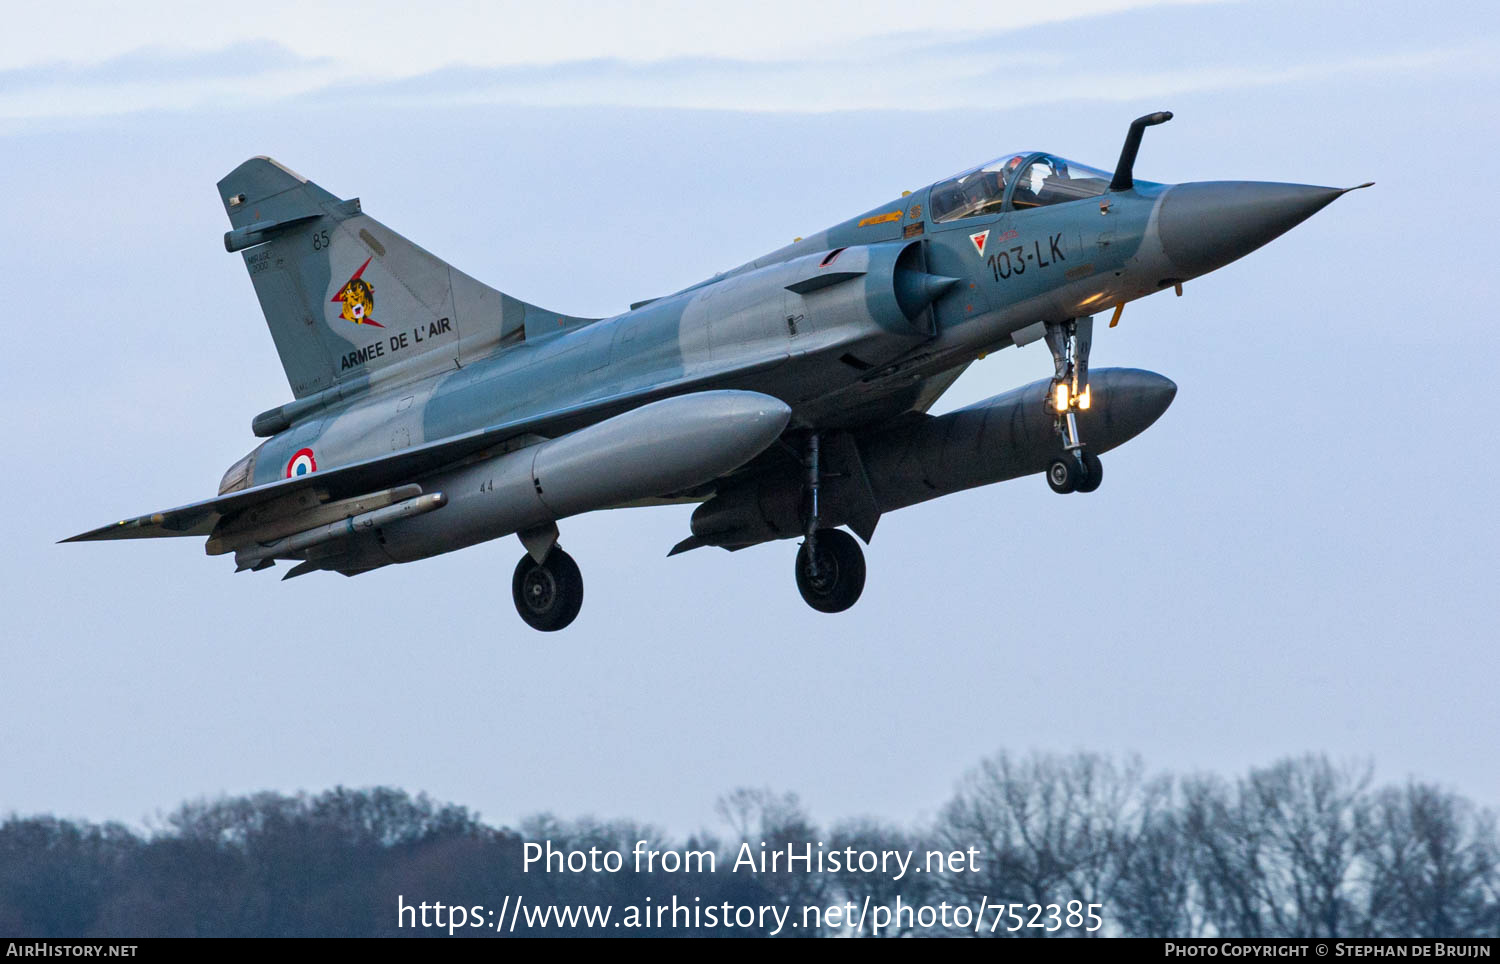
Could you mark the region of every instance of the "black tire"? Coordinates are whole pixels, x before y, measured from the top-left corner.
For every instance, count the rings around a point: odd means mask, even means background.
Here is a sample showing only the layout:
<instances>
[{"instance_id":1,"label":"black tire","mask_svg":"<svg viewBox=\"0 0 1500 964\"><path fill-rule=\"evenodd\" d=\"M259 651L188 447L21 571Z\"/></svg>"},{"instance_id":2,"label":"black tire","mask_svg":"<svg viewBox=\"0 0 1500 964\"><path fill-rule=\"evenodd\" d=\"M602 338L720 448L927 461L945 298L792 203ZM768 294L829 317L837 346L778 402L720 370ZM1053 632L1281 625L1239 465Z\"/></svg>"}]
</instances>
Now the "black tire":
<instances>
[{"instance_id":1,"label":"black tire","mask_svg":"<svg viewBox=\"0 0 1500 964\"><path fill-rule=\"evenodd\" d=\"M1097 490L1102 482L1102 464L1099 457L1085 450L1082 455L1082 462L1083 474L1076 486L1076 492L1088 493Z\"/></svg>"},{"instance_id":2,"label":"black tire","mask_svg":"<svg viewBox=\"0 0 1500 964\"><path fill-rule=\"evenodd\" d=\"M580 612L583 600L583 582L580 570L573 558L559 547L554 545L542 563L538 565L528 553L517 564L512 580L513 599L519 615L532 628L546 632L561 630L570 624Z\"/></svg>"},{"instance_id":3,"label":"black tire","mask_svg":"<svg viewBox=\"0 0 1500 964\"><path fill-rule=\"evenodd\" d=\"M1046 470L1047 482L1054 492L1061 494L1071 493L1077 489L1082 475L1082 470L1075 456L1067 451L1052 458Z\"/></svg>"},{"instance_id":4,"label":"black tire","mask_svg":"<svg viewBox=\"0 0 1500 964\"><path fill-rule=\"evenodd\" d=\"M806 542L799 549L796 562L796 580L799 591L808 605L819 612L834 613L845 611L854 605L861 595L866 579L866 565L863 552L855 538L841 529L818 530L815 541L818 563L818 576L815 580L809 572L810 557Z\"/></svg>"}]
</instances>

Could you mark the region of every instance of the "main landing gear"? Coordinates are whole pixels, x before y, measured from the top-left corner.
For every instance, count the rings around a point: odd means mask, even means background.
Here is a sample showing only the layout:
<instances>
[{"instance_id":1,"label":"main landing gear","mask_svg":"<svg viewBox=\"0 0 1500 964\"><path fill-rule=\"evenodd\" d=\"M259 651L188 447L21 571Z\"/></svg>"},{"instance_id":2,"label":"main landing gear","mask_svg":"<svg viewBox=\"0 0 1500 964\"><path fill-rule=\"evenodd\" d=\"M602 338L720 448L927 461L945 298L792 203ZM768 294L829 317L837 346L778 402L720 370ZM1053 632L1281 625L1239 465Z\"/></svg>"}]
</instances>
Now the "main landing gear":
<instances>
[{"instance_id":1,"label":"main landing gear","mask_svg":"<svg viewBox=\"0 0 1500 964\"><path fill-rule=\"evenodd\" d=\"M804 541L797 554L795 566L796 583L805 602L818 612L835 613L850 609L860 597L866 580L866 565L862 550L854 537L839 529L820 529L820 500L822 476L819 435L814 432L809 435L804 463L808 500L807 521Z\"/></svg>"},{"instance_id":2,"label":"main landing gear","mask_svg":"<svg viewBox=\"0 0 1500 964\"><path fill-rule=\"evenodd\" d=\"M1102 483L1102 464L1097 456L1086 450L1078 432L1077 412L1089 410L1091 399L1088 381L1088 360L1091 343L1093 317L1087 316L1066 321L1046 323L1045 339L1054 361L1055 372L1049 393L1049 406L1056 416L1056 429L1063 443L1063 452L1051 458L1045 473L1049 485L1056 493L1093 492Z\"/></svg>"},{"instance_id":3,"label":"main landing gear","mask_svg":"<svg viewBox=\"0 0 1500 964\"><path fill-rule=\"evenodd\" d=\"M547 632L563 629L573 621L580 611L583 599L583 583L579 567L570 555L554 543L540 564L528 553L517 563L512 582L513 597L518 612L523 620L534 629Z\"/></svg>"},{"instance_id":4,"label":"main landing gear","mask_svg":"<svg viewBox=\"0 0 1500 964\"><path fill-rule=\"evenodd\" d=\"M861 595L866 579L866 565L862 550L854 537L839 529L826 529L817 534L816 541L806 540L799 549L796 561L796 580L799 591L808 605L819 612L838 613L851 608Z\"/></svg>"}]
</instances>

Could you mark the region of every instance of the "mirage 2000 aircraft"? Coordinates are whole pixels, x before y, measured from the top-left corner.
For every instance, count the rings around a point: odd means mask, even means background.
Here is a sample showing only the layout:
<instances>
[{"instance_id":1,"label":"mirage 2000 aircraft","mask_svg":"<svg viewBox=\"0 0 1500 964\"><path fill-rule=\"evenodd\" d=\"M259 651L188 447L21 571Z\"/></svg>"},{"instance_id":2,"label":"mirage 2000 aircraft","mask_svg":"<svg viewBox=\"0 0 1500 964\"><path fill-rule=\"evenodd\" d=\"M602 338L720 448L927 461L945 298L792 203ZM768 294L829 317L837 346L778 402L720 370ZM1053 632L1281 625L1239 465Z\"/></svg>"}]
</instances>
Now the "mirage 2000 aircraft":
<instances>
[{"instance_id":1,"label":"mirage 2000 aircraft","mask_svg":"<svg viewBox=\"0 0 1500 964\"><path fill-rule=\"evenodd\" d=\"M1095 312L1113 311L1112 328L1126 303L1223 267L1293 227L1350 189L1258 182L1150 183L1132 176L1143 130L1172 118L1165 111L1134 120L1112 174L1044 152L1015 153L932 184L698 284L604 319L569 316L523 302L469 277L317 185L264 156L244 162L217 184L231 227L224 246L243 257L295 399L253 418L253 433L267 440L227 470L214 498L104 526L66 541L205 535L208 554L233 554L239 571L294 562L285 578L319 570L354 575L516 534L526 550L513 575L514 602L525 623L547 632L568 626L580 611L584 589L578 565L558 544L558 520L596 509L694 501L690 532L670 554L712 545L733 550L773 540L802 538L794 572L801 595L816 611L840 612L859 599L866 573L863 551L844 525L868 544L882 513L962 490L1039 472L1057 493L1092 492L1102 480L1100 455L1150 427L1175 397L1175 383L1148 370L1088 368ZM987 353L1044 339L1054 364L1048 377L941 417L926 412L971 363Z\"/></svg>"}]
</instances>

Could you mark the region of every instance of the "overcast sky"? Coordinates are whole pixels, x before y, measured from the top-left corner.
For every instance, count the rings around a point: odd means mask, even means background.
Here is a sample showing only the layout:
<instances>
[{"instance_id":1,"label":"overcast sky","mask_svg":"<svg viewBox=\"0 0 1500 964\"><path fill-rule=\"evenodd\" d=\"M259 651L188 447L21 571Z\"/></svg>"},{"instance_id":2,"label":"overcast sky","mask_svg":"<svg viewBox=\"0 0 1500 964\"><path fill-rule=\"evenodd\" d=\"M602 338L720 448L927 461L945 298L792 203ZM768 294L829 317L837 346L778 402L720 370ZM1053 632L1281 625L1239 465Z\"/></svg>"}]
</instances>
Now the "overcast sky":
<instances>
[{"instance_id":1,"label":"overcast sky","mask_svg":"<svg viewBox=\"0 0 1500 964\"><path fill-rule=\"evenodd\" d=\"M4 459L14 496L0 573L0 809L139 821L190 796L382 783L427 791L507 823L533 811L641 817L680 832L711 822L715 796L743 783L798 791L824 820L866 812L901 821L930 816L976 759L997 749L1138 752L1155 767L1230 773L1306 750L1374 760L1382 779L1425 778L1500 804L1493 420L1494 178L1500 34L1488 3L924 4L759 4L708 15L701 4L360 4L48 5L8 12L0 47L0 302L6 321L0 399L12 415ZM250 417L290 397L240 258L223 253L215 181L249 155L270 154L489 284L561 312L611 315L1002 152L1038 147L1108 168L1131 117L1165 107L1178 118L1148 133L1136 170L1150 180L1246 178L1341 185L1377 180L1245 261L1128 309L1120 327L1096 336L1093 364L1145 366L1178 381L1177 402L1153 429L1107 457L1106 484L1092 496L1055 497L1039 476L970 492L886 516L869 551L869 580L862 602L841 617L811 612L792 584L793 543L664 557L687 532L687 507L594 514L561 527L589 587L582 616L563 634L533 634L513 612L508 581L521 549L513 538L359 577L238 574L194 540L55 546L63 535L212 494L223 468L251 448ZM938 405L942 411L1047 375L1051 360L1038 344L978 363Z\"/></svg>"}]
</instances>

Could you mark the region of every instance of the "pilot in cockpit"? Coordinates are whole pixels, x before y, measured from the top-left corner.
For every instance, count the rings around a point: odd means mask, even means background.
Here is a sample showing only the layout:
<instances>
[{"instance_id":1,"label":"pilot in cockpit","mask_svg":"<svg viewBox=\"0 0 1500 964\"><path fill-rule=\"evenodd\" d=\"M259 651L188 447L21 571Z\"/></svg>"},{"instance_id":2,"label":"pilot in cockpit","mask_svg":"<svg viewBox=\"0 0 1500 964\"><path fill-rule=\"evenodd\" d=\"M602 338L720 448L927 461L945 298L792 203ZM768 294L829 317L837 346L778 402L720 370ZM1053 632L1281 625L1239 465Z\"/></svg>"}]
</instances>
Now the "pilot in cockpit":
<instances>
[{"instance_id":1,"label":"pilot in cockpit","mask_svg":"<svg viewBox=\"0 0 1500 964\"><path fill-rule=\"evenodd\" d=\"M932 186L930 207L933 220L940 223L952 220L999 213L1006 190L1010 190L1012 209L1021 210L1098 196L1108 191L1111 175L1083 164L1072 163L1052 155L1019 153L1005 156L982 167L967 171ZM1027 158L1035 158L1028 166Z\"/></svg>"},{"instance_id":2,"label":"pilot in cockpit","mask_svg":"<svg viewBox=\"0 0 1500 964\"><path fill-rule=\"evenodd\" d=\"M977 172L963 184L966 216L997 212L1003 199L1005 180L999 172L986 170Z\"/></svg>"},{"instance_id":3,"label":"pilot in cockpit","mask_svg":"<svg viewBox=\"0 0 1500 964\"><path fill-rule=\"evenodd\" d=\"M1042 158L1029 165L1021 175L1020 180L1012 194L1012 207L1018 209L1041 206L1044 202L1038 195L1044 187L1045 181L1053 172L1048 159Z\"/></svg>"}]
</instances>

